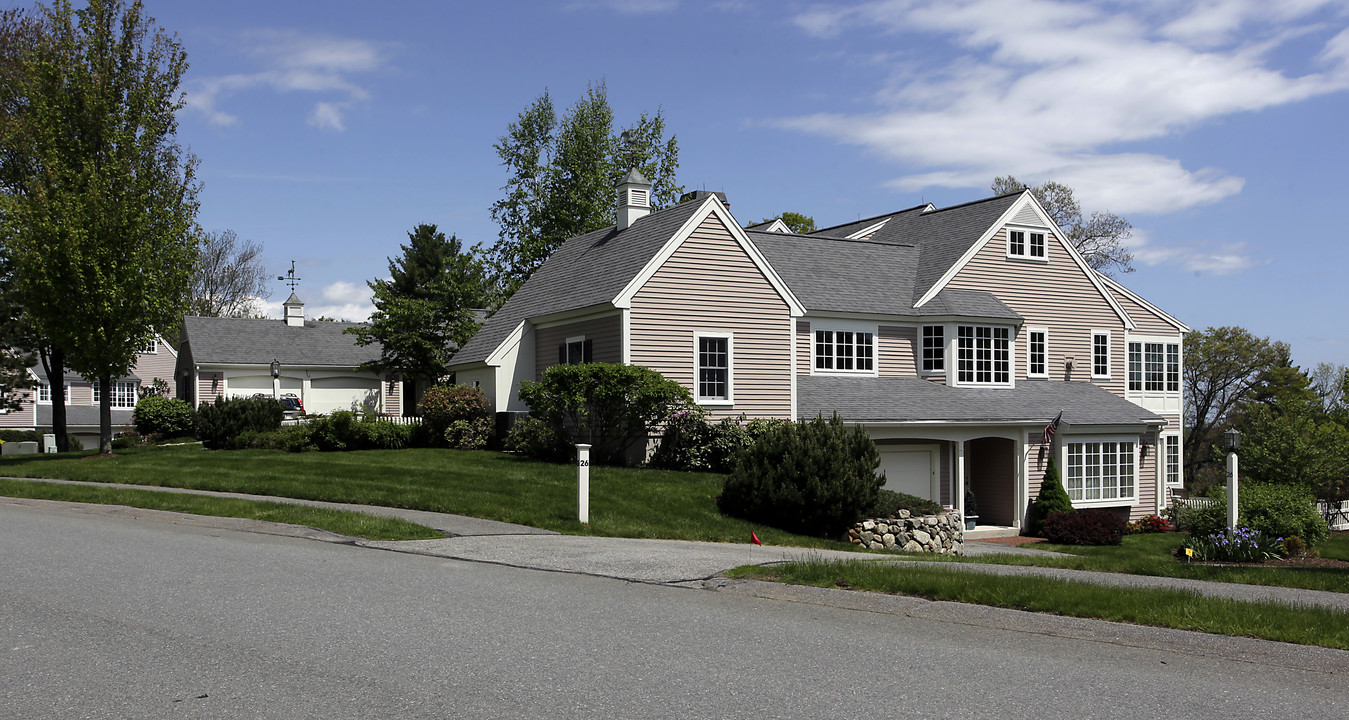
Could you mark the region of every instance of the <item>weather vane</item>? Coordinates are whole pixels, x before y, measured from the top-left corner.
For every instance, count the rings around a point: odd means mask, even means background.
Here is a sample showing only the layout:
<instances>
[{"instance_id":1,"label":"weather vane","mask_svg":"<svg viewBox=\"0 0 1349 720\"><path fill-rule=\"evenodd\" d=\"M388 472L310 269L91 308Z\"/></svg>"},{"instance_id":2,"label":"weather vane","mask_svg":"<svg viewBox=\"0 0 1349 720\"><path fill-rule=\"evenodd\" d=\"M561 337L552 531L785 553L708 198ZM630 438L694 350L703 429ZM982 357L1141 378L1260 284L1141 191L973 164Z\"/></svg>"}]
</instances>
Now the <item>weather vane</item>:
<instances>
[{"instance_id":1,"label":"weather vane","mask_svg":"<svg viewBox=\"0 0 1349 720\"><path fill-rule=\"evenodd\" d=\"M296 261L292 260L292 266L285 276L278 276L278 280L287 283L293 292L301 280L301 278L296 277L295 262Z\"/></svg>"}]
</instances>

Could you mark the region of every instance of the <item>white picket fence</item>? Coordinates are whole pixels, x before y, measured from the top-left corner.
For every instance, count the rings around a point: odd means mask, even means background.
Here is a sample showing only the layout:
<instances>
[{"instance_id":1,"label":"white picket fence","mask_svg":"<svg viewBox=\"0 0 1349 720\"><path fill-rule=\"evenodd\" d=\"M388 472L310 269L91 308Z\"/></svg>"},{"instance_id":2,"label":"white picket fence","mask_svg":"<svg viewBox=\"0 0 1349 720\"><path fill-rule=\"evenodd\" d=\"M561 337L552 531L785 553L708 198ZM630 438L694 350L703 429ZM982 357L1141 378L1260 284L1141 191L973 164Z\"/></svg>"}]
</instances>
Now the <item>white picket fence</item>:
<instances>
[{"instance_id":1,"label":"white picket fence","mask_svg":"<svg viewBox=\"0 0 1349 720\"><path fill-rule=\"evenodd\" d=\"M1317 511L1326 519L1331 530L1349 530L1349 500L1336 503L1331 503L1324 500L1317 500ZM1175 498L1174 503L1188 507L1203 507L1217 504L1216 500L1203 497L1194 497L1190 498Z\"/></svg>"}]
</instances>

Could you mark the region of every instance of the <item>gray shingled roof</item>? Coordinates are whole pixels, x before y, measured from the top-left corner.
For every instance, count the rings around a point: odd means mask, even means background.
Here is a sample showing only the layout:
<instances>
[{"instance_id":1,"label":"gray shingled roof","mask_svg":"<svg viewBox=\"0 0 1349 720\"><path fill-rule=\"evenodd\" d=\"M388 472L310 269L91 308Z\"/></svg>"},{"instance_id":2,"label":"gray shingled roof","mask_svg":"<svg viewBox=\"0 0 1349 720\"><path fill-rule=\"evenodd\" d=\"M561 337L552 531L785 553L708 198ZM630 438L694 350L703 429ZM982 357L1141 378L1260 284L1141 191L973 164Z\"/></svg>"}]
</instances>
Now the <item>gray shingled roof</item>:
<instances>
[{"instance_id":1,"label":"gray shingled roof","mask_svg":"<svg viewBox=\"0 0 1349 720\"><path fill-rule=\"evenodd\" d=\"M97 405L66 405L66 423L68 428L85 427L100 427L99 412L101 408ZM112 431L116 434L132 423L133 408L117 408L110 408ZM48 404L37 404L36 427L52 427L52 406Z\"/></svg>"},{"instance_id":2,"label":"gray shingled roof","mask_svg":"<svg viewBox=\"0 0 1349 720\"><path fill-rule=\"evenodd\" d=\"M1163 424L1163 418L1092 383L1063 381L1019 381L1014 388L988 388L950 387L915 377L853 377L812 375L798 377L798 413L801 417L830 416L836 412L846 420L862 422L944 421L949 422L1008 422L1049 423L1062 410L1064 423L1071 426Z\"/></svg>"},{"instance_id":3,"label":"gray shingled roof","mask_svg":"<svg viewBox=\"0 0 1349 720\"><path fill-rule=\"evenodd\" d=\"M524 319L610 303L616 297L703 203L687 202L645 216L622 232L612 226L568 240L539 267L529 279L454 357L453 365L483 362Z\"/></svg>"},{"instance_id":4,"label":"gray shingled roof","mask_svg":"<svg viewBox=\"0 0 1349 720\"><path fill-rule=\"evenodd\" d=\"M308 321L302 326L289 327L284 320L192 317L184 317L184 340L190 350L192 363L201 364L269 364L274 358L283 365L351 367L380 357L381 348L378 343L362 347L355 346L355 337L344 333L346 329L362 325L358 323Z\"/></svg>"}]
</instances>

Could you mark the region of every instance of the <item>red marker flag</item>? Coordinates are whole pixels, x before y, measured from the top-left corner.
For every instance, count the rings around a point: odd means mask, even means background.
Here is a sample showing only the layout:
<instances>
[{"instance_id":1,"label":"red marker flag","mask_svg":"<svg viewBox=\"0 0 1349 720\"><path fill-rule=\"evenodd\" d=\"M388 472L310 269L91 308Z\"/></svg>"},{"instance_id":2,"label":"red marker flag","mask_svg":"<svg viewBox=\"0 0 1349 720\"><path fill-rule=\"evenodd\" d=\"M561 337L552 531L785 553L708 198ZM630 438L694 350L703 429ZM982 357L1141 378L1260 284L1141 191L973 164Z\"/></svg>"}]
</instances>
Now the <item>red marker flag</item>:
<instances>
[{"instance_id":1,"label":"red marker flag","mask_svg":"<svg viewBox=\"0 0 1349 720\"><path fill-rule=\"evenodd\" d=\"M762 542L752 530L751 535L751 542L757 545L762 546Z\"/></svg>"}]
</instances>

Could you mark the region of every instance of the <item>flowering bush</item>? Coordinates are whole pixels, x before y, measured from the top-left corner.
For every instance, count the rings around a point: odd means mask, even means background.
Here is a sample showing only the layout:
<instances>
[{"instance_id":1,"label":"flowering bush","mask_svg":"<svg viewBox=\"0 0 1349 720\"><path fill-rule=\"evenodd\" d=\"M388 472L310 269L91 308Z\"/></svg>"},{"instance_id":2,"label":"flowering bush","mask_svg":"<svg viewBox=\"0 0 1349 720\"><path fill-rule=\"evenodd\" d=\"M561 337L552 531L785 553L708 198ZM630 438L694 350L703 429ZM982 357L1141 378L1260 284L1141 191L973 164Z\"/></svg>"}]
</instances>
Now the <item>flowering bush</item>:
<instances>
[{"instance_id":1,"label":"flowering bush","mask_svg":"<svg viewBox=\"0 0 1349 720\"><path fill-rule=\"evenodd\" d=\"M1160 516L1154 514L1135 521L1129 522L1127 526L1127 534L1133 534L1156 533L1167 532L1170 528L1168 521Z\"/></svg>"},{"instance_id":2,"label":"flowering bush","mask_svg":"<svg viewBox=\"0 0 1349 720\"><path fill-rule=\"evenodd\" d=\"M1235 562L1262 562L1268 559L1284 557L1283 537L1271 539L1260 531L1238 526L1229 538L1226 531L1205 536L1195 536L1186 541L1185 547L1193 550L1193 558L1204 561Z\"/></svg>"}]
</instances>

